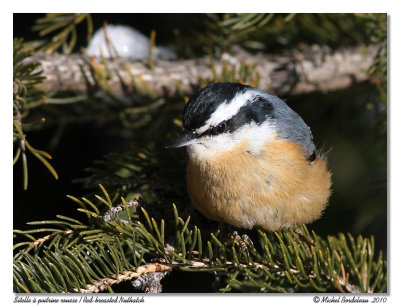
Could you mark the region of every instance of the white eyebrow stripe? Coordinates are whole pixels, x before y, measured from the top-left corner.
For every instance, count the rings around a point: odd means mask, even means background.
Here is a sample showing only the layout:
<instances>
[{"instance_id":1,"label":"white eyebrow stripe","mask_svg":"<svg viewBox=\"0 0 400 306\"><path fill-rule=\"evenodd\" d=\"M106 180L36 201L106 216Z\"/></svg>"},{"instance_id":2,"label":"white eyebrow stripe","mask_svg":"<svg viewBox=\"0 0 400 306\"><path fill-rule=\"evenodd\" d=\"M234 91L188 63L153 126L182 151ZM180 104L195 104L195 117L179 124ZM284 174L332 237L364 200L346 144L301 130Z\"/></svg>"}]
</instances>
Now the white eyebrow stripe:
<instances>
[{"instance_id":1,"label":"white eyebrow stripe","mask_svg":"<svg viewBox=\"0 0 400 306\"><path fill-rule=\"evenodd\" d=\"M233 99L229 102L230 101L225 101L220 104L203 126L195 130L197 134L201 134L208 130L210 126L215 126L224 120L228 120L238 113L239 109L244 106L253 102L256 94L250 90L243 93L236 94Z\"/></svg>"}]
</instances>

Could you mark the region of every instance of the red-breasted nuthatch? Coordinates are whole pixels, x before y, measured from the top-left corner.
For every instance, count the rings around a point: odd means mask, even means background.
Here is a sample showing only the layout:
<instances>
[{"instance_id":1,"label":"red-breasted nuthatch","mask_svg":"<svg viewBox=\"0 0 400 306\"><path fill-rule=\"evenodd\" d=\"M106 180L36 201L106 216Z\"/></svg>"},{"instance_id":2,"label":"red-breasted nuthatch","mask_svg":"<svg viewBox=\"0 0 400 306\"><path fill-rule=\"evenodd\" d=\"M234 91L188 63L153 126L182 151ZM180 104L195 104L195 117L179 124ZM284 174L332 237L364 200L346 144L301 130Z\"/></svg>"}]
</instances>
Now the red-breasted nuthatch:
<instances>
[{"instance_id":1,"label":"red-breasted nuthatch","mask_svg":"<svg viewBox=\"0 0 400 306\"><path fill-rule=\"evenodd\" d=\"M187 173L187 187L190 198L196 209L212 220L223 221L234 226L248 229L259 227L271 231L294 227L311 222L318 218L326 206L331 192L331 175L327 168L325 158L317 154L310 130L301 117L279 98L252 87L236 83L214 83L203 88L189 100L184 109L182 121L184 133L181 137L168 144L167 148L187 147L188 154Z\"/></svg>"}]
</instances>

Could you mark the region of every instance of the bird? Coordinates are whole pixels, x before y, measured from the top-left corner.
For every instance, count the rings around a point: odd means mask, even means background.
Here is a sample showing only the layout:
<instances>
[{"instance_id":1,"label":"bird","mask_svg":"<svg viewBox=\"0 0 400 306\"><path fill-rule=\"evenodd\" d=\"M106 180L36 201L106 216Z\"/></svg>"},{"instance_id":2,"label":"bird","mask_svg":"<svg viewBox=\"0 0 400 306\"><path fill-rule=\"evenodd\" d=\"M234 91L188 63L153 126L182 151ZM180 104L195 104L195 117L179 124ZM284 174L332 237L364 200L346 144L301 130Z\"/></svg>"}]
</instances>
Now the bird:
<instances>
[{"instance_id":1,"label":"bird","mask_svg":"<svg viewBox=\"0 0 400 306\"><path fill-rule=\"evenodd\" d=\"M186 147L188 155L186 169L187 190L192 204L198 211L209 219L245 229L261 228L267 231L275 231L294 228L310 223L319 218L326 207L331 193L331 173L328 169L326 156L316 150L311 131L302 118L278 97L253 87L239 83L219 82L207 85L192 96L184 107L182 118L183 132L181 136L167 144L165 148L175 148Z\"/></svg>"}]
</instances>

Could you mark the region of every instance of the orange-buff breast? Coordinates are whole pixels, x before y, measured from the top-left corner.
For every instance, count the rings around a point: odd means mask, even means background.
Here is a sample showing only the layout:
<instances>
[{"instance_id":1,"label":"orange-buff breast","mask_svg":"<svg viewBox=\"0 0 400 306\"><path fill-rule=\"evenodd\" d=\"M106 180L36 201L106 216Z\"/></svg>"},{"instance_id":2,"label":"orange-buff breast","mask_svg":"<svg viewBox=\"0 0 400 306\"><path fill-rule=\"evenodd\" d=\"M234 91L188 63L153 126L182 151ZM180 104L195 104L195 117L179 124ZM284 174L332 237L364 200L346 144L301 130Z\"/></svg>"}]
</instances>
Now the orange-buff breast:
<instances>
[{"instance_id":1,"label":"orange-buff breast","mask_svg":"<svg viewBox=\"0 0 400 306\"><path fill-rule=\"evenodd\" d=\"M327 168L325 159L319 156L312 162L308 161L305 157L300 144L281 139L276 139L269 142L261 153L256 154L248 152L248 145L247 141L242 142L232 150L203 158L189 158L187 166L187 186L189 195L194 206L208 218L218 221L223 221L237 227L250 229L256 226L271 231L293 227L311 222L320 217L322 212L326 206L331 192L331 175Z\"/></svg>"}]
</instances>

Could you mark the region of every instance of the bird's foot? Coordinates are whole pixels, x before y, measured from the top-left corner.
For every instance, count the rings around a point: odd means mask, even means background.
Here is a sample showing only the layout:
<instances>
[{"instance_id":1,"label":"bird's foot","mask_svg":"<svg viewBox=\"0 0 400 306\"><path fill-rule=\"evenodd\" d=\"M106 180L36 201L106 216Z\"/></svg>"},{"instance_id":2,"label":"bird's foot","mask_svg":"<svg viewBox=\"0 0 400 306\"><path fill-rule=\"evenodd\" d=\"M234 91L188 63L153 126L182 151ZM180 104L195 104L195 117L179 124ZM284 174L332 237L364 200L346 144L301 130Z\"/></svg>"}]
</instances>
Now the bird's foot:
<instances>
[{"instance_id":1,"label":"bird's foot","mask_svg":"<svg viewBox=\"0 0 400 306\"><path fill-rule=\"evenodd\" d=\"M315 246L315 243L313 239L304 235L300 227L296 227L294 228L293 229L293 233L297 235L302 243L306 251L309 258L312 258L311 249L311 247Z\"/></svg>"},{"instance_id":2,"label":"bird's foot","mask_svg":"<svg viewBox=\"0 0 400 306\"><path fill-rule=\"evenodd\" d=\"M231 239L232 243L238 245L242 251L246 254L248 263L250 259L249 248L249 247L253 249L254 249L254 245L252 241L249 236L245 234L241 235L239 235L237 231L234 231L231 235Z\"/></svg>"}]
</instances>

